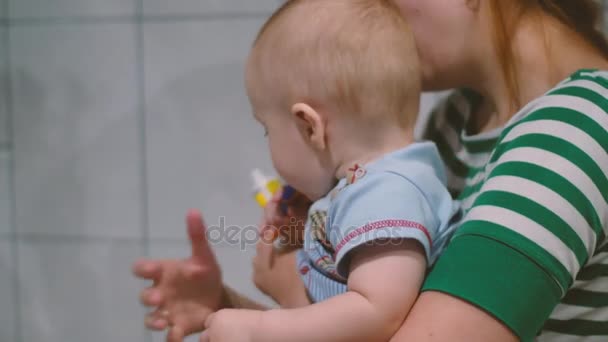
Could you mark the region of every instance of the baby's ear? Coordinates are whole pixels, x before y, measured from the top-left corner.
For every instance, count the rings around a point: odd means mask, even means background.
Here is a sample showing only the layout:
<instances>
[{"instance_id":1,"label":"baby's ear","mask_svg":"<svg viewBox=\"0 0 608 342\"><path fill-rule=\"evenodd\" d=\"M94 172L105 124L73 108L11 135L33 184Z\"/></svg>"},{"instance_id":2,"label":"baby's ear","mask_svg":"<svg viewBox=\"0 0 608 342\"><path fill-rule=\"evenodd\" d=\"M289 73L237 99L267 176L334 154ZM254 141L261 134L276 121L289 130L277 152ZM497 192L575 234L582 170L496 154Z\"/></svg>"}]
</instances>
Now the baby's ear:
<instances>
[{"instance_id":1,"label":"baby's ear","mask_svg":"<svg viewBox=\"0 0 608 342\"><path fill-rule=\"evenodd\" d=\"M291 111L295 118L298 129L306 142L311 145L315 149L321 151L326 150L326 136L325 123L322 116L311 106L305 103L297 103L293 106Z\"/></svg>"}]
</instances>

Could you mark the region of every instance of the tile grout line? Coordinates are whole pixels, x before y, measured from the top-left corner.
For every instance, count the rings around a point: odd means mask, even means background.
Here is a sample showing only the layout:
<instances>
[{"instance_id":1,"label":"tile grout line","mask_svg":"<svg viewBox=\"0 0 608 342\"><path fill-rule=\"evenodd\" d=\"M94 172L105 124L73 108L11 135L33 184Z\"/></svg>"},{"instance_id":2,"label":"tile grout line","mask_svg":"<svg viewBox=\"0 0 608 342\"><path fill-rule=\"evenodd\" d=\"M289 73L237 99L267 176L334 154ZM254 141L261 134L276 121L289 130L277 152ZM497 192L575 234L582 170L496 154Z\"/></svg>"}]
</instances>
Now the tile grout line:
<instances>
[{"instance_id":1,"label":"tile grout line","mask_svg":"<svg viewBox=\"0 0 608 342\"><path fill-rule=\"evenodd\" d=\"M142 237L111 237L84 235L56 234L52 234L30 233L22 232L16 235L17 241L59 243L93 243L91 244L100 243L142 243ZM147 241L151 243L168 244L188 244L187 236L179 238L175 237L160 237L158 238L151 238ZM0 240L9 241L13 239L15 234L12 231L7 233L0 233ZM219 248L233 248L236 246L240 246L240 243L230 244L222 244L213 245Z\"/></svg>"},{"instance_id":2,"label":"tile grout line","mask_svg":"<svg viewBox=\"0 0 608 342\"><path fill-rule=\"evenodd\" d=\"M8 18L10 9L9 0L4 1L5 21L5 28L4 37L6 46L5 49L5 60L7 72L5 81L8 135L9 167L9 172L10 219L11 231L10 235L11 253L13 261L13 282L14 328L13 326L16 341L20 342L24 341L21 321L22 317L21 296L19 276L19 270L20 266L19 257L19 247L17 223L17 213L16 200L17 196L16 189L16 173L14 139L15 141L13 90L12 68L11 43L11 26Z\"/></svg>"},{"instance_id":3,"label":"tile grout line","mask_svg":"<svg viewBox=\"0 0 608 342\"><path fill-rule=\"evenodd\" d=\"M142 225L141 229L143 248L145 256L149 256L149 242L150 236L149 227L148 190L147 155L147 107L145 90L146 88L145 62L144 29L141 17L143 13L143 0L136 0L136 10L137 14L135 24L135 44L136 82L138 102L138 124L140 163L140 174L141 200L142 206L141 219Z\"/></svg>"},{"instance_id":4,"label":"tile grout line","mask_svg":"<svg viewBox=\"0 0 608 342\"><path fill-rule=\"evenodd\" d=\"M130 245L139 244L141 247L143 239L141 237L111 237L83 235L53 234L27 233L22 232L15 235L12 231L5 233L0 233L0 241L6 242L33 243L56 244L71 245L100 244L107 245L126 244ZM153 238L149 239L149 245L152 243L166 245L184 246L189 247L188 239L185 237L179 238L165 237L163 238ZM232 244L228 243L221 243L213 244L212 247L216 249L226 249L246 251L250 248L254 248L255 244L246 244L247 248L243 249L241 241Z\"/></svg>"},{"instance_id":5,"label":"tile grout line","mask_svg":"<svg viewBox=\"0 0 608 342\"><path fill-rule=\"evenodd\" d=\"M146 121L147 109L145 86L146 79L145 70L145 57L143 13L143 0L136 0L135 3L135 52L136 74L136 83L138 99L138 117L139 131L140 177L141 197L140 201L141 205L141 236L142 250L145 257L150 257L149 198L147 160L147 119ZM153 333L140 324L144 332L144 341L153 342Z\"/></svg>"}]
</instances>

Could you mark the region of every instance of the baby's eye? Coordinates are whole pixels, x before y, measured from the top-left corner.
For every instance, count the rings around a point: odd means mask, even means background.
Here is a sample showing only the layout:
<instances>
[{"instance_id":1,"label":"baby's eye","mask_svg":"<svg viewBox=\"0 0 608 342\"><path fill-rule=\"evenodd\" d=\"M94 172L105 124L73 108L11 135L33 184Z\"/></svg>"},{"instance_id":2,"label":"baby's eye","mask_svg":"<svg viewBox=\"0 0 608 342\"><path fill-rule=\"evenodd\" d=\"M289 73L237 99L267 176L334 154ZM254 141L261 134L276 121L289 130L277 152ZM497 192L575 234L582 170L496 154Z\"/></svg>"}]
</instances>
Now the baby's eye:
<instances>
[{"instance_id":1,"label":"baby's eye","mask_svg":"<svg viewBox=\"0 0 608 342\"><path fill-rule=\"evenodd\" d=\"M268 131L265 127L264 132L264 137L268 137Z\"/></svg>"}]
</instances>

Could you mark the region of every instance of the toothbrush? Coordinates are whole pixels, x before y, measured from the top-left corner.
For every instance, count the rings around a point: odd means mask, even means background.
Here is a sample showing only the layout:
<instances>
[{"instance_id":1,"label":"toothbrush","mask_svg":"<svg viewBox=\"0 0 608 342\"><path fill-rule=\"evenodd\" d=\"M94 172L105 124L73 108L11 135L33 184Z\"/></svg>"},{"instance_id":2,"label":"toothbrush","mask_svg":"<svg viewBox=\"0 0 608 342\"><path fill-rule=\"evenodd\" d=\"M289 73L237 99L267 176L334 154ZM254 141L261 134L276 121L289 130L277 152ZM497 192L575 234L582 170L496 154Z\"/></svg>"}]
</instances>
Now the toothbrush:
<instances>
[{"instance_id":1,"label":"toothbrush","mask_svg":"<svg viewBox=\"0 0 608 342\"><path fill-rule=\"evenodd\" d=\"M274 194L281 189L281 184L278 179L265 176L258 168L251 171L251 177L253 181L254 198L260 207L264 208L271 200ZM279 211L283 216L287 216L288 212L288 203L297 193L295 189L288 185L282 187L283 190L281 198L279 201ZM280 242L278 239L279 235L277 231L276 233L272 238L273 241L278 243L278 248L282 247Z\"/></svg>"},{"instance_id":2,"label":"toothbrush","mask_svg":"<svg viewBox=\"0 0 608 342\"><path fill-rule=\"evenodd\" d=\"M251 173L251 177L253 181L254 198L260 207L264 208L272 198L274 194L282 188L282 195L279 201L279 209L282 215L286 216L288 213L288 203L296 194L296 190L292 187L288 185L282 186L278 179L265 176L260 169L254 169Z\"/></svg>"}]
</instances>

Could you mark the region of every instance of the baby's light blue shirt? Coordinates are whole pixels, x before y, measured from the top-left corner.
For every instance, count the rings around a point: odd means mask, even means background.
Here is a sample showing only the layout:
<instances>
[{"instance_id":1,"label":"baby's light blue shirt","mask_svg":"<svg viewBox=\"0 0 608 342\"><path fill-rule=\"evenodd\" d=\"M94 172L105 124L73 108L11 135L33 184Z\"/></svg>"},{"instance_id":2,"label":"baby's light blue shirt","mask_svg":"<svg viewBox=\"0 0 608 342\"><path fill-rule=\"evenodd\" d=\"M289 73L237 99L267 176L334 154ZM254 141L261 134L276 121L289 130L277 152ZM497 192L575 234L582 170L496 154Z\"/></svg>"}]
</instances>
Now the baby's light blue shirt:
<instances>
[{"instance_id":1,"label":"baby's light blue shirt","mask_svg":"<svg viewBox=\"0 0 608 342\"><path fill-rule=\"evenodd\" d=\"M364 166L356 166L351 169L347 178L340 180L335 188L327 195L314 203L310 208L305 228L304 246L297 256L298 270L312 300L317 302L345 292L351 256L358 248L367 244L391 244L397 239L414 239L424 247L429 267L433 264L449 239L459 217L459 205L451 197L446 187L445 167L434 144L429 142L411 144L404 148L385 155L381 158Z\"/></svg>"}]
</instances>

